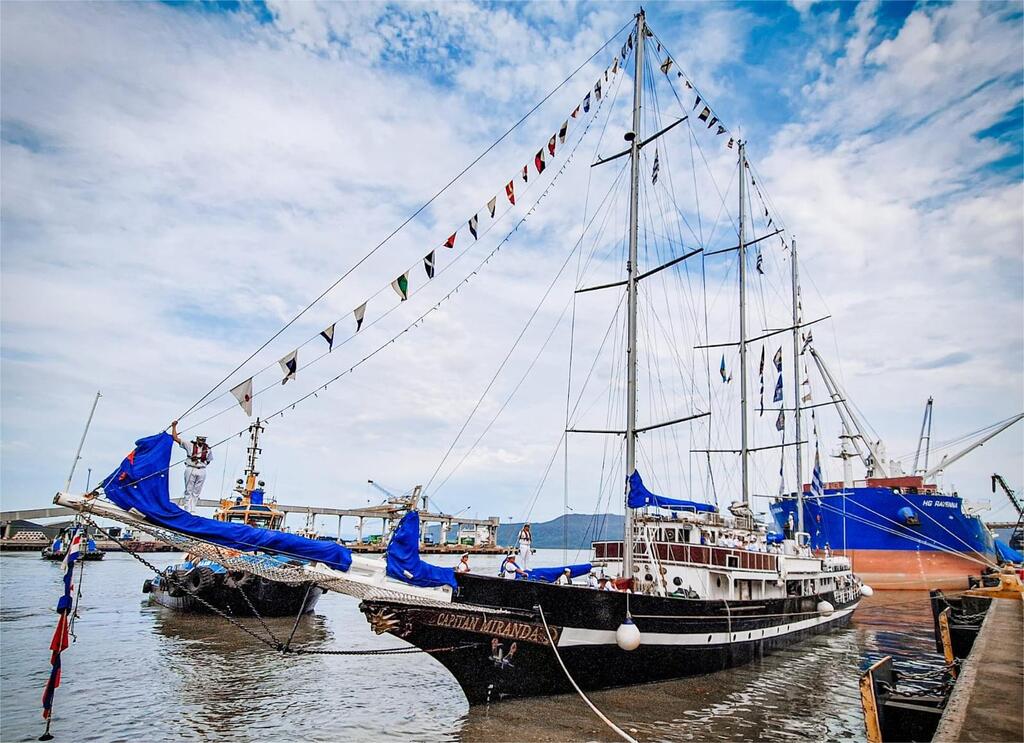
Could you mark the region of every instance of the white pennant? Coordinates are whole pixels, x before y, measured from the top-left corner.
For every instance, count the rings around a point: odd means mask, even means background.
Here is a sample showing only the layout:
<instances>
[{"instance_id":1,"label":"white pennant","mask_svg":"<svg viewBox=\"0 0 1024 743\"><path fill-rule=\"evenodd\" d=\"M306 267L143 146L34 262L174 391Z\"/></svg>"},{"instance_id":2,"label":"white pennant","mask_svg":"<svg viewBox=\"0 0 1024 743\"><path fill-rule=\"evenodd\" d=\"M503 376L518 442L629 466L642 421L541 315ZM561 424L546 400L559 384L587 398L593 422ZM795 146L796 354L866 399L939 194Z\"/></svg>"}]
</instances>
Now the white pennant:
<instances>
[{"instance_id":1,"label":"white pennant","mask_svg":"<svg viewBox=\"0 0 1024 743\"><path fill-rule=\"evenodd\" d=\"M285 374L284 378L282 380L282 385L286 384L289 380L296 378L297 366L297 349L284 356L279 362Z\"/></svg>"},{"instance_id":2,"label":"white pennant","mask_svg":"<svg viewBox=\"0 0 1024 743\"><path fill-rule=\"evenodd\" d=\"M231 393L237 400L239 404L248 416L252 417L253 381L251 377L235 387L231 389Z\"/></svg>"}]
</instances>

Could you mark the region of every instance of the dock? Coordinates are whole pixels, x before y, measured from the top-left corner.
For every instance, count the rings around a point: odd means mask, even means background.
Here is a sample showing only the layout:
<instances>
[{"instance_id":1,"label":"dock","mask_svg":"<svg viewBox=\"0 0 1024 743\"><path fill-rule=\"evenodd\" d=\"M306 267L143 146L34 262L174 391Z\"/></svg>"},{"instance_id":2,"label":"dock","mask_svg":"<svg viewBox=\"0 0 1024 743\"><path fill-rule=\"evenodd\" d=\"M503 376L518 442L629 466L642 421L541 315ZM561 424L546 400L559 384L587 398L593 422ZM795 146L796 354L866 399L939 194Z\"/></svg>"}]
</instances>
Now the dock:
<instances>
[{"instance_id":1,"label":"dock","mask_svg":"<svg viewBox=\"0 0 1024 743\"><path fill-rule=\"evenodd\" d=\"M1024 635L1024 599L993 599L973 647L963 666L932 740L946 743L965 742L1024 741L1024 660L1022 652L1022 639Z\"/></svg>"}]
</instances>

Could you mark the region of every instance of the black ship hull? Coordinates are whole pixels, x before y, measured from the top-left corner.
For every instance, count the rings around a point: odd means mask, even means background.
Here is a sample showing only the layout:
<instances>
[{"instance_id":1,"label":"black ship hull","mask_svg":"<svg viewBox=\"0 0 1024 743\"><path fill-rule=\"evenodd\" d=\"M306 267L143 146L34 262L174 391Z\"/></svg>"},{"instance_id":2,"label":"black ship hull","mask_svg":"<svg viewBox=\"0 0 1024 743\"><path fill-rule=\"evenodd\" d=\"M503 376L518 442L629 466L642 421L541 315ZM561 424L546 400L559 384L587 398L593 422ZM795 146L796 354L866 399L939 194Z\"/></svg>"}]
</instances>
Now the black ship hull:
<instances>
[{"instance_id":1,"label":"black ship hull","mask_svg":"<svg viewBox=\"0 0 1024 743\"><path fill-rule=\"evenodd\" d=\"M571 676L585 690L609 688L701 675L749 663L779 648L795 644L812 635L848 625L858 598L832 595L726 602L628 594L629 609L641 634L641 646L629 652L616 645L616 631L626 614L627 594L519 581L459 576L460 587L450 607L426 607L385 600L364 600L360 606L377 633L389 632L431 653L457 680L471 705L505 699L573 692L572 687L549 642L539 606L556 647ZM817 604L824 599L836 608L828 615L817 612Z\"/></svg>"},{"instance_id":2,"label":"black ship hull","mask_svg":"<svg viewBox=\"0 0 1024 743\"><path fill-rule=\"evenodd\" d=\"M233 616L254 616L253 608L262 617L292 616L313 611L323 591L318 586L306 584L288 584L272 581L253 574L215 573L207 568L187 571L181 570L170 576L166 572L151 581L147 580L143 586L143 592L149 594L152 603L183 612L209 614L215 613L207 604Z\"/></svg>"}]
</instances>

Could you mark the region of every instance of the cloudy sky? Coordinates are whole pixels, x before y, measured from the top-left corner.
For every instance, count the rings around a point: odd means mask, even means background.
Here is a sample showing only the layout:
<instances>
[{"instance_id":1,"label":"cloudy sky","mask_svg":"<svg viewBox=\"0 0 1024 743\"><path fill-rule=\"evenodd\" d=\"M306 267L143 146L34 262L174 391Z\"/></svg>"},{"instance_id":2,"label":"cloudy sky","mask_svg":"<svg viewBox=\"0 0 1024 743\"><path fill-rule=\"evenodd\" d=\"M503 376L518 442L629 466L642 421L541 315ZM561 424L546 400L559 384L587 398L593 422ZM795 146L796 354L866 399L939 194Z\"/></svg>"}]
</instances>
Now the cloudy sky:
<instances>
[{"instance_id":1,"label":"cloudy sky","mask_svg":"<svg viewBox=\"0 0 1024 743\"><path fill-rule=\"evenodd\" d=\"M136 439L168 425L343 274L344 279L184 421L218 442L248 423L225 390L255 373L259 415L283 411L267 428L262 472L280 501L351 507L381 500L369 478L401 491L428 480L439 507L480 516L550 518L563 511L563 463L556 450L564 424L572 287L591 248L596 256L589 278L612 279L623 212L603 236L599 211L624 204L618 167L587 168L597 154L614 154L627 124L629 75L612 76L603 108L575 126L543 178L523 186L517 209L504 213L503 184L529 161L618 53L634 8L627 4L196 4L4 3L2 20L2 508L43 506L63 484L95 390L103 393L76 477L77 489L112 469ZM759 186L799 245L806 317L832 316L815 328L816 343L893 456L913 454L924 401L934 395L936 445L1024 410L1024 244L1022 204L1022 16L1019 4L791 3L653 5L651 28L731 131L720 139L689 124L664 137L662 149L687 225L702 211L707 226L666 241L657 254L732 245L735 202L735 153L722 143L731 133L747 139ZM1024 426L1019 424L946 472L942 482L972 499L992 498L994 518L1009 519L1010 508L987 488L992 471L1024 488ZM611 506L600 498L602 447L570 440L569 506L580 513ZM574 375L587 368L615 314L614 302L576 305ZM788 251L768 246L758 323L788 317ZM735 273L709 261L706 279L726 287L698 298L722 317L697 335L731 328ZM351 273L349 269L569 76L568 81L426 209ZM205 494L211 497L240 473L244 444L233 437L218 449ZM736 395L730 387L660 400L645 416L682 415ZM575 422L604 426L616 412L598 402L609 386L574 390L582 402ZM703 497L685 454L658 483L675 495ZM682 322L699 300L691 295L675 309L681 324L668 335L687 348L700 342ZM665 124L682 112L665 78L653 90ZM282 387L277 359L298 346L303 369ZM412 297L400 305L388 282L411 266ZM352 309L368 298L367 327L350 342ZM439 275L427 286L419 263L435 247ZM822 454L833 451L838 427L822 415ZM336 348L327 358L318 331L338 320ZM464 221L476 211L489 231L473 242ZM777 462L755 484L761 493L777 488ZM400 333L468 277L469 281L407 333ZM500 213L493 226L483 204L497 193ZM727 477L716 494L723 504L737 497ZM671 446L646 451L654 471ZM653 342L649 355L684 361ZM826 458L827 477L840 478L838 462ZM718 357L697 373L718 375ZM576 253L582 225L595 225ZM440 245L458 227L455 250ZM699 150L700 178L687 172Z\"/></svg>"}]
</instances>

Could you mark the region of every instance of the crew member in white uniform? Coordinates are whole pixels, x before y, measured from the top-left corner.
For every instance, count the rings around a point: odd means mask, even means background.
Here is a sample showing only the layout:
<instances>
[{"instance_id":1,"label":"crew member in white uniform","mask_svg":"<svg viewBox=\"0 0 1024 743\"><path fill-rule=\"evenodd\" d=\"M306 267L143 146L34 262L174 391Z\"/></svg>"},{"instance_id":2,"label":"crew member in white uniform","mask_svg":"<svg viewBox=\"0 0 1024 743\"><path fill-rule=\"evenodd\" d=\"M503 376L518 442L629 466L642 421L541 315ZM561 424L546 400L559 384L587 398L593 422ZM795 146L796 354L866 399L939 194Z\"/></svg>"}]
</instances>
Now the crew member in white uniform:
<instances>
[{"instance_id":1,"label":"crew member in white uniform","mask_svg":"<svg viewBox=\"0 0 1024 743\"><path fill-rule=\"evenodd\" d=\"M523 569L529 569L532 553L532 533L530 523L525 523L518 536L518 542L519 558L520 564Z\"/></svg>"},{"instance_id":2,"label":"crew member in white uniform","mask_svg":"<svg viewBox=\"0 0 1024 743\"><path fill-rule=\"evenodd\" d=\"M186 453L184 477L184 484L185 510L192 512L198 503L206 475L206 470L212 459L212 450L207 443L205 436L198 436L190 443L184 443L177 433L177 421L173 421L171 427L171 436Z\"/></svg>"}]
</instances>

